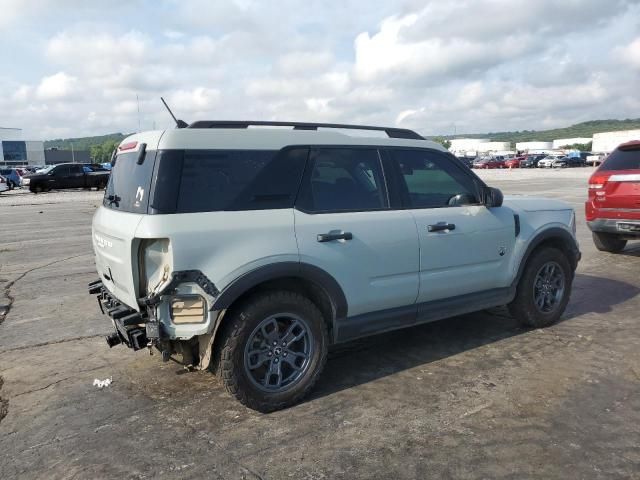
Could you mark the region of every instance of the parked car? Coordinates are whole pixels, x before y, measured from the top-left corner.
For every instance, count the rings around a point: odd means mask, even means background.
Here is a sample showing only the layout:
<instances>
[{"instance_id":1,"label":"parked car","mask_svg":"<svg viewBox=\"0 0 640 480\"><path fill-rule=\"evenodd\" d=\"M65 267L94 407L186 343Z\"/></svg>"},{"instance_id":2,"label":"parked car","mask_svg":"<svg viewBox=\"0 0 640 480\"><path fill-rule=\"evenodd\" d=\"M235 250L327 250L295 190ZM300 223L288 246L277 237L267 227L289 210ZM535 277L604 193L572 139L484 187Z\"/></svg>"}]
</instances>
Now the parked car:
<instances>
[{"instance_id":1,"label":"parked car","mask_svg":"<svg viewBox=\"0 0 640 480\"><path fill-rule=\"evenodd\" d=\"M93 188L102 189L106 187L109 177L109 171L95 171L86 167L82 164L66 163L51 166L23 178L22 185L29 188L31 192L37 193L54 189L83 188ZM85 171L86 168L91 171Z\"/></svg>"},{"instance_id":2,"label":"parked car","mask_svg":"<svg viewBox=\"0 0 640 480\"><path fill-rule=\"evenodd\" d=\"M595 245L598 250L617 253L624 249L628 240L635 240L640 239L640 141L631 141L621 145L609 155L589 179L588 199L585 204L585 211L587 224L591 231Z\"/></svg>"},{"instance_id":3,"label":"parked car","mask_svg":"<svg viewBox=\"0 0 640 480\"><path fill-rule=\"evenodd\" d=\"M603 154L594 154L586 157L586 164L589 165L593 166L597 166L601 164L605 157L605 155Z\"/></svg>"},{"instance_id":4,"label":"parked car","mask_svg":"<svg viewBox=\"0 0 640 480\"><path fill-rule=\"evenodd\" d=\"M473 163L475 159L475 157L460 156L456 157L466 166L469 168L471 168L473 167Z\"/></svg>"},{"instance_id":5,"label":"parked car","mask_svg":"<svg viewBox=\"0 0 640 480\"><path fill-rule=\"evenodd\" d=\"M328 345L500 305L508 305L513 316L528 325L538 327L555 323L566 307L580 254L575 237L575 214L569 204L556 200L501 196L441 146L408 129L380 128L389 138L352 136L327 130L345 125L272 122L228 122L202 121L180 129L134 134L121 143L104 199L93 218L92 239L99 279L88 286L114 325L114 333L106 339L110 347L122 343L134 350L157 347L166 361L178 354L183 364L218 372L225 388L246 406L267 412L297 403L312 389L326 361ZM290 130L246 127L253 124L295 127Z\"/></svg>"},{"instance_id":6,"label":"parked car","mask_svg":"<svg viewBox=\"0 0 640 480\"><path fill-rule=\"evenodd\" d=\"M486 169L504 168L504 163L501 159L493 157L483 157L476 159L473 163L473 168Z\"/></svg>"},{"instance_id":7,"label":"parked car","mask_svg":"<svg viewBox=\"0 0 640 480\"><path fill-rule=\"evenodd\" d=\"M537 168L540 160L544 159L548 155L542 154L527 154L525 159L521 164L521 168Z\"/></svg>"},{"instance_id":8,"label":"parked car","mask_svg":"<svg viewBox=\"0 0 640 480\"><path fill-rule=\"evenodd\" d=\"M555 155L549 155L538 161L537 166L539 168L552 168L555 161L558 160L563 157Z\"/></svg>"},{"instance_id":9,"label":"parked car","mask_svg":"<svg viewBox=\"0 0 640 480\"><path fill-rule=\"evenodd\" d=\"M85 171L91 172L92 171L105 172L110 170L106 168L101 164L82 164L85 169Z\"/></svg>"},{"instance_id":10,"label":"parked car","mask_svg":"<svg viewBox=\"0 0 640 480\"><path fill-rule=\"evenodd\" d=\"M5 179L7 183L9 190L21 186L21 176L16 168L1 168L0 173Z\"/></svg>"},{"instance_id":11,"label":"parked car","mask_svg":"<svg viewBox=\"0 0 640 480\"><path fill-rule=\"evenodd\" d=\"M7 179L5 179L1 174L0 176L0 193L6 191L10 190L9 188Z\"/></svg>"},{"instance_id":12,"label":"parked car","mask_svg":"<svg viewBox=\"0 0 640 480\"><path fill-rule=\"evenodd\" d=\"M576 167L580 167L587 166L585 162L582 158L578 156L578 157L567 156L565 157L561 157L552 162L552 168L561 168Z\"/></svg>"},{"instance_id":13,"label":"parked car","mask_svg":"<svg viewBox=\"0 0 640 480\"><path fill-rule=\"evenodd\" d=\"M526 156L519 156L517 157L511 158L505 161L504 163L504 167L507 168L521 168L526 160Z\"/></svg>"}]
</instances>

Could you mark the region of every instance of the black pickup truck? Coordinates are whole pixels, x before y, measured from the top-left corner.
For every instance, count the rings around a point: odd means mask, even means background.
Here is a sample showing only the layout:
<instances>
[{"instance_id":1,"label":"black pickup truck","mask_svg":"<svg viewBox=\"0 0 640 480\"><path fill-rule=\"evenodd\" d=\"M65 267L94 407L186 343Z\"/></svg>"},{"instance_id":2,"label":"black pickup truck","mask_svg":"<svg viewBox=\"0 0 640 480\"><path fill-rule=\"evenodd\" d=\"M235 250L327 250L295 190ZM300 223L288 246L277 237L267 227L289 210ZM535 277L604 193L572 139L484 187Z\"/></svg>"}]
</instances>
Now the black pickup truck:
<instances>
[{"instance_id":1,"label":"black pickup truck","mask_svg":"<svg viewBox=\"0 0 640 480\"><path fill-rule=\"evenodd\" d=\"M34 174L23 177L22 182L22 187L28 187L31 192L37 193L54 189L91 188L104 189L108 182L110 172L97 165L88 165L76 163L67 163L50 166Z\"/></svg>"}]
</instances>

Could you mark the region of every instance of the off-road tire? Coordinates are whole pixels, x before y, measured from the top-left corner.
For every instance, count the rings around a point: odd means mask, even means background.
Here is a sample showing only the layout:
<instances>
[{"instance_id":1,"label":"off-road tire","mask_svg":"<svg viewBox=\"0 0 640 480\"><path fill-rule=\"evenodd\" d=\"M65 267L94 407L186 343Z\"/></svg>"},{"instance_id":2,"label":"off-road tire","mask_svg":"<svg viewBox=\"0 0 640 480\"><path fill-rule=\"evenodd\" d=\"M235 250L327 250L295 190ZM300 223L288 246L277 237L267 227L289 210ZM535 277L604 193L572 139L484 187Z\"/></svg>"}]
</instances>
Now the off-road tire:
<instances>
[{"instance_id":1,"label":"off-road tire","mask_svg":"<svg viewBox=\"0 0 640 480\"><path fill-rule=\"evenodd\" d=\"M603 251L611 253L617 253L621 252L626 247L627 241L613 234L604 233L600 232L592 232L592 236L594 243L596 247L599 251Z\"/></svg>"},{"instance_id":2,"label":"off-road tire","mask_svg":"<svg viewBox=\"0 0 640 480\"><path fill-rule=\"evenodd\" d=\"M533 252L527 262L517 287L515 299L508 305L509 313L522 324L527 327L540 328L551 325L558 321L565 309L570 297L574 273L568 260L563 252L553 247L544 247ZM536 307L534 299L534 282L539 271L547 262L554 262L559 265L564 275L564 289L563 296L553 311L546 313L541 311Z\"/></svg>"},{"instance_id":3,"label":"off-road tire","mask_svg":"<svg viewBox=\"0 0 640 480\"><path fill-rule=\"evenodd\" d=\"M221 348L218 362L213 362L212 366L220 377L227 391L249 408L265 413L285 408L298 403L313 387L326 363L328 343L328 333L327 324L317 306L307 298L297 293L286 291L274 291L255 295L233 310L223 326ZM313 348L309 365L304 375L288 389L280 392L265 392L256 387L245 372L244 361L245 346L255 328L266 318L282 312L288 312L298 316L305 320L312 334Z\"/></svg>"}]
</instances>

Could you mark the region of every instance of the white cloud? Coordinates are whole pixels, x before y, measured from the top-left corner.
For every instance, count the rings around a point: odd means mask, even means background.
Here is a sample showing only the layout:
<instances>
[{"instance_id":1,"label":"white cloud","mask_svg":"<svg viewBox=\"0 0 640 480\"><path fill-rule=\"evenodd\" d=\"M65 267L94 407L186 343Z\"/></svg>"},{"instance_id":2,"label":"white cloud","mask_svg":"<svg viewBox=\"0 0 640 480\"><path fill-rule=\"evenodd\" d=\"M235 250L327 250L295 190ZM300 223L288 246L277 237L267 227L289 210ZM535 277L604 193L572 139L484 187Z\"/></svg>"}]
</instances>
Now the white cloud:
<instances>
[{"instance_id":1,"label":"white cloud","mask_svg":"<svg viewBox=\"0 0 640 480\"><path fill-rule=\"evenodd\" d=\"M623 65L627 65L633 68L640 70L640 37L634 38L634 40L624 47L616 49L616 53L618 57L621 61Z\"/></svg>"},{"instance_id":2,"label":"white cloud","mask_svg":"<svg viewBox=\"0 0 640 480\"><path fill-rule=\"evenodd\" d=\"M194 113L204 113L208 112L214 116L213 110L219 103L221 96L221 92L216 89L197 87L191 90L179 90L172 93L169 97L169 104L180 109L181 112Z\"/></svg>"},{"instance_id":3,"label":"white cloud","mask_svg":"<svg viewBox=\"0 0 640 480\"><path fill-rule=\"evenodd\" d=\"M535 0L403 0L396 2L373 0L364 9L360 0L343 0L334 3L312 0L302 8L293 0L282 0L275 9L272 3L243 0L225 2L164 0L160 7L115 0L106 7L100 3L67 0L51 3L28 0L0 0L1 58L8 58L12 68L0 71L0 106L4 123L25 128L25 135L78 135L137 130L139 121L142 129L172 127L172 122L158 99L164 95L178 116L189 122L201 118L247 118L403 125L430 134L475 132L559 126L589 119L638 116L640 97L637 86L640 67L640 0ZM66 22L50 22L52 14Z\"/></svg>"},{"instance_id":4,"label":"white cloud","mask_svg":"<svg viewBox=\"0 0 640 480\"><path fill-rule=\"evenodd\" d=\"M46 100L58 100L77 96L77 92L75 88L77 84L77 78L69 75L63 72L60 72L53 75L49 76L43 78L36 89L36 94L39 99ZM22 92L26 92L24 89Z\"/></svg>"}]
</instances>

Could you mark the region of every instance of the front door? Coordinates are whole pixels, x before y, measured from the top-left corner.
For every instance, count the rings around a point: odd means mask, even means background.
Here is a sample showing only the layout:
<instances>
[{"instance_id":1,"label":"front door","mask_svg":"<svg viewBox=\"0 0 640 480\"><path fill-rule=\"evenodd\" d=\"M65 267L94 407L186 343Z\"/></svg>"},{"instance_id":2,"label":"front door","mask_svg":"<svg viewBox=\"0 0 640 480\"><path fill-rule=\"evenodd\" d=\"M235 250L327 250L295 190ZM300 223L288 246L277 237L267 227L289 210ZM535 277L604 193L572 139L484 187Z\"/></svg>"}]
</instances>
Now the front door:
<instances>
[{"instance_id":1,"label":"front door","mask_svg":"<svg viewBox=\"0 0 640 480\"><path fill-rule=\"evenodd\" d=\"M420 245L420 280L418 304L508 286L511 276L509 269L509 259L513 252L515 241L515 230L513 213L504 207L488 208L480 203L479 185L471 174L446 154L426 149L389 149L388 153L398 177L404 205L415 219Z\"/></svg>"},{"instance_id":2,"label":"front door","mask_svg":"<svg viewBox=\"0 0 640 480\"><path fill-rule=\"evenodd\" d=\"M416 315L411 313L418 293L419 249L415 222L410 212L390 209L379 152L374 148L312 147L302 187L296 203L295 228L301 262L312 264L326 271L339 283L346 297L349 317L400 307L409 307L403 316L397 316L396 321L412 323ZM382 325L384 318L366 322L359 333L393 327Z\"/></svg>"}]
</instances>

